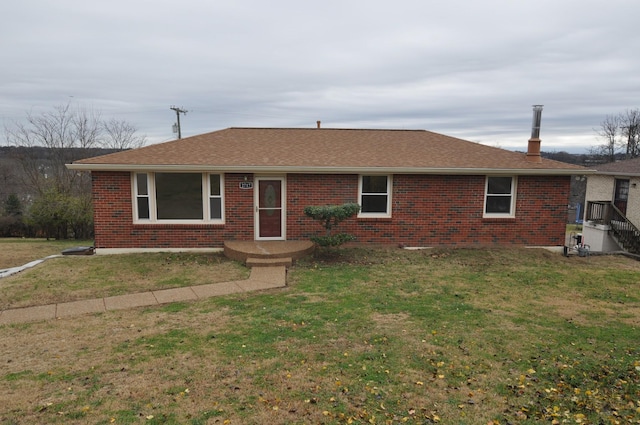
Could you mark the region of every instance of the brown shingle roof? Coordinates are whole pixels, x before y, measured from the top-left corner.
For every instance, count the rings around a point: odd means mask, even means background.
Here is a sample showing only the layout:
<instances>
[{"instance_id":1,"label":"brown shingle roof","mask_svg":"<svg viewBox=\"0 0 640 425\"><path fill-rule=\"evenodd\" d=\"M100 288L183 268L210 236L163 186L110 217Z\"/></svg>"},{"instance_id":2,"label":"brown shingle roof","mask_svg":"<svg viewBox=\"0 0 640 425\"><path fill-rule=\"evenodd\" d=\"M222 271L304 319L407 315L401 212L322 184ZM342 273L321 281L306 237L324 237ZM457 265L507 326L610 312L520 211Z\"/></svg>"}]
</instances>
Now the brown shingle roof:
<instances>
[{"instance_id":1,"label":"brown shingle roof","mask_svg":"<svg viewBox=\"0 0 640 425\"><path fill-rule=\"evenodd\" d=\"M608 174L633 175L640 175L640 158L636 158L632 159L626 160L621 161L598 165L594 167L597 171Z\"/></svg>"},{"instance_id":2,"label":"brown shingle roof","mask_svg":"<svg viewBox=\"0 0 640 425\"><path fill-rule=\"evenodd\" d=\"M374 130L318 129L244 128L229 128L223 130L132 150L76 161L72 167L80 169L127 169L162 167L216 169L254 171L284 170L292 172L320 171L371 170L406 172L420 170L425 172L477 170L530 170L535 173L558 174L583 173L586 169L582 167L545 159L540 163L527 162L524 154L483 145L423 130Z\"/></svg>"}]
</instances>

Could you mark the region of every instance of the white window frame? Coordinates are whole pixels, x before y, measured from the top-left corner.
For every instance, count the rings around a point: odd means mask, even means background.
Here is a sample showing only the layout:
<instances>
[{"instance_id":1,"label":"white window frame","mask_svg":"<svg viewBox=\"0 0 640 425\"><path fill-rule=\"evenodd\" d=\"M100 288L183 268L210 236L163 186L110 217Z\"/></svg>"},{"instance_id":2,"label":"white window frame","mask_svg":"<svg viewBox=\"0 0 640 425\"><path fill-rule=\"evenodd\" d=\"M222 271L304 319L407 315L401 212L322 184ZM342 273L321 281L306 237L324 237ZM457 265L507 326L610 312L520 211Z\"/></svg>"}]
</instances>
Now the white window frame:
<instances>
[{"instance_id":1,"label":"white window frame","mask_svg":"<svg viewBox=\"0 0 640 425\"><path fill-rule=\"evenodd\" d=\"M155 172L140 172L131 172L133 216L133 222L137 224L196 224L200 223L207 224L225 224L225 194L224 173L192 173L195 174L200 174L202 179L202 219L157 219L156 189ZM149 219L140 219L138 211L138 197L147 197L149 205ZM211 219L210 198L221 198L221 218ZM146 174L148 195L139 195L137 185L137 176L141 174ZM211 175L215 175L220 177L220 196L211 195Z\"/></svg>"},{"instance_id":2,"label":"white window frame","mask_svg":"<svg viewBox=\"0 0 640 425\"><path fill-rule=\"evenodd\" d=\"M132 173L133 200L133 207L134 221L141 222L151 222L153 218L155 212L151 207L151 191L149 173ZM149 218L139 218L138 202L139 198L146 198L148 207L149 214ZM145 175L147 180L147 194L138 194L138 183L137 179L138 175Z\"/></svg>"},{"instance_id":3,"label":"white window frame","mask_svg":"<svg viewBox=\"0 0 640 425\"><path fill-rule=\"evenodd\" d=\"M207 182L206 187L207 194L206 201L206 209L207 215L202 217L208 217L209 222L213 221L218 222L224 222L225 211L224 192L224 174L220 173L221 174L208 173L210 174L206 174L206 178ZM221 207L221 218L211 218L211 212L210 208L212 199L220 199ZM219 186L220 195L211 195L211 175L219 176Z\"/></svg>"},{"instance_id":4,"label":"white window frame","mask_svg":"<svg viewBox=\"0 0 640 425\"><path fill-rule=\"evenodd\" d=\"M515 209L516 205L517 183L517 176L509 175L487 175L485 179L485 184L483 208L483 218L514 218L516 213ZM508 213L490 213L486 212L487 206L487 200L489 196L494 197L510 197L510 207ZM511 190L510 194L489 194L488 191L490 178L507 178L511 178Z\"/></svg>"},{"instance_id":5,"label":"white window frame","mask_svg":"<svg viewBox=\"0 0 640 425\"><path fill-rule=\"evenodd\" d=\"M357 216L357 217L362 218L390 218L392 215L391 207L392 207L393 175L381 174L363 174L359 175L358 184L358 202L361 207L361 209ZM368 212L362 212L362 199L363 195L369 195L363 192L363 177L368 177L371 176L387 177L387 190L386 194L387 198L386 213ZM373 193L370 195L383 195L380 193Z\"/></svg>"}]
</instances>

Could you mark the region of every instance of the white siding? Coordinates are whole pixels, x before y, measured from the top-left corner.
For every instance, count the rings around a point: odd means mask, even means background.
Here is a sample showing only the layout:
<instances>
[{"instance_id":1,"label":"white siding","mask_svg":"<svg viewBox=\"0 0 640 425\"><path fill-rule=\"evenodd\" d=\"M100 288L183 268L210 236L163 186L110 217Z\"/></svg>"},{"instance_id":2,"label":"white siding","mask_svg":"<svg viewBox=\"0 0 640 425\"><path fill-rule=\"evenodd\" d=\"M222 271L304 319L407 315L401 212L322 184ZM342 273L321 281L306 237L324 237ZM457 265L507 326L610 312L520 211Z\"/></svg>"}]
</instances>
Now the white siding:
<instances>
[{"instance_id":1,"label":"white siding","mask_svg":"<svg viewBox=\"0 0 640 425\"><path fill-rule=\"evenodd\" d=\"M630 177L630 183L629 194L627 208L627 217L635 226L640 228L640 177Z\"/></svg>"},{"instance_id":2,"label":"white siding","mask_svg":"<svg viewBox=\"0 0 640 425\"><path fill-rule=\"evenodd\" d=\"M588 177L585 200L586 204L590 201L608 201L613 202L615 182L616 176L592 175ZM627 217L636 227L640 227L640 177L620 177L630 180L629 196L627 207Z\"/></svg>"},{"instance_id":3,"label":"white siding","mask_svg":"<svg viewBox=\"0 0 640 425\"><path fill-rule=\"evenodd\" d=\"M595 175L588 176L585 202L594 201L613 201L614 191L614 177L611 176Z\"/></svg>"}]
</instances>

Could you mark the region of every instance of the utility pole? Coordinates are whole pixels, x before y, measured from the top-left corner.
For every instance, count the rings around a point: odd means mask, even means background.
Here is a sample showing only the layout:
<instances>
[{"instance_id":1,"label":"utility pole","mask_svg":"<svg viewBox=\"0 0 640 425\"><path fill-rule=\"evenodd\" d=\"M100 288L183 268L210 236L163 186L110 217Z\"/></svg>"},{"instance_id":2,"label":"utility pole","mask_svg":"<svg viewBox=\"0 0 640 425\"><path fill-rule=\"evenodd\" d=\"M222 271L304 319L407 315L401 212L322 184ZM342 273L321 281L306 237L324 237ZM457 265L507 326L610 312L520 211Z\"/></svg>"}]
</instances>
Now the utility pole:
<instances>
[{"instance_id":1,"label":"utility pole","mask_svg":"<svg viewBox=\"0 0 640 425\"><path fill-rule=\"evenodd\" d=\"M181 113L187 115L185 114L189 111L176 107L177 106L171 106L170 109L175 111L176 112L177 120L176 124L174 124L174 133L175 133L177 129L178 139L181 139L181 134L180 115Z\"/></svg>"}]
</instances>

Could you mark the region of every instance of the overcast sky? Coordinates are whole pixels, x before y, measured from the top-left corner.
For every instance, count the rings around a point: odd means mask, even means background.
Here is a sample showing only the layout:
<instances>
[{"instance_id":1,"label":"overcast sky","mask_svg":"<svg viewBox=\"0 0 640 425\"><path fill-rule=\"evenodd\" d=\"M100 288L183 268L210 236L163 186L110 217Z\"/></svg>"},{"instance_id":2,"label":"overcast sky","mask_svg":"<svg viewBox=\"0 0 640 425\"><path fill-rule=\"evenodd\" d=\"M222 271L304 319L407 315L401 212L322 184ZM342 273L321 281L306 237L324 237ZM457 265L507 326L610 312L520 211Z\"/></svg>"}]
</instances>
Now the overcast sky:
<instances>
[{"instance_id":1,"label":"overcast sky","mask_svg":"<svg viewBox=\"0 0 640 425\"><path fill-rule=\"evenodd\" d=\"M266 127L314 127L319 119L323 127L425 129L502 148L525 150L531 132L532 104L543 104L541 136L543 149L581 152L598 143L595 132L606 115L640 107L640 0L541 0L535 1L501 0L328 0L311 2L302 0L108 0L22 0L3 3L0 30L0 123L6 126L23 119L29 112L38 114L68 102L101 111L103 117L128 120L153 143L175 139L171 126L177 119L172 104L188 111L181 119L183 137L235 126Z\"/></svg>"}]
</instances>

